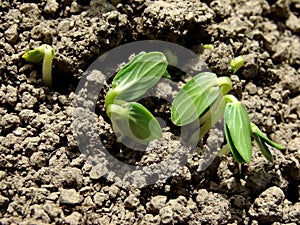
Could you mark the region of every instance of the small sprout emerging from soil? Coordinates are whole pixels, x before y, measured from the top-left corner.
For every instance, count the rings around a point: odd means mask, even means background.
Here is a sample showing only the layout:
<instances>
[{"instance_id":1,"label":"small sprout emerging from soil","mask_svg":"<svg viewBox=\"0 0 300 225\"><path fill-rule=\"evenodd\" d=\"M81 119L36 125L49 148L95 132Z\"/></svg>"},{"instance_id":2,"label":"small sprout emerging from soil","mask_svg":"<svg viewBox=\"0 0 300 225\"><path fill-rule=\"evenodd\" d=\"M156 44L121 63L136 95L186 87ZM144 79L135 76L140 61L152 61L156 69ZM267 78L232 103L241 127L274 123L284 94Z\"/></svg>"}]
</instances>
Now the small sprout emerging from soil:
<instances>
[{"instance_id":1,"label":"small sprout emerging from soil","mask_svg":"<svg viewBox=\"0 0 300 225\"><path fill-rule=\"evenodd\" d=\"M204 43L203 48L210 50L214 49L214 45L212 44L205 44Z\"/></svg>"},{"instance_id":2,"label":"small sprout emerging from soil","mask_svg":"<svg viewBox=\"0 0 300 225\"><path fill-rule=\"evenodd\" d=\"M159 52L152 52L148 53L142 52L137 55L117 73L112 82L112 89L107 94L105 100L106 111L112 122L115 133L119 135L118 140L121 141L125 138L129 138L130 140L143 145L147 145L150 141L161 138L162 132L160 125L154 116L142 105L134 101L141 97L145 92L155 85L164 74L165 74L167 66L167 61L165 55Z\"/></svg>"},{"instance_id":3,"label":"small sprout emerging from soil","mask_svg":"<svg viewBox=\"0 0 300 225\"><path fill-rule=\"evenodd\" d=\"M243 66L245 62L245 58L243 56L239 56L235 58L230 61L230 64L229 64L232 70L233 74L234 74Z\"/></svg>"},{"instance_id":4,"label":"small sprout emerging from soil","mask_svg":"<svg viewBox=\"0 0 300 225\"><path fill-rule=\"evenodd\" d=\"M52 86L52 61L55 55L54 50L50 45L45 44L41 45L41 46L27 52L21 57L25 59L25 61L36 64L38 64L42 63L42 75L43 83L47 86L51 88Z\"/></svg>"}]
</instances>

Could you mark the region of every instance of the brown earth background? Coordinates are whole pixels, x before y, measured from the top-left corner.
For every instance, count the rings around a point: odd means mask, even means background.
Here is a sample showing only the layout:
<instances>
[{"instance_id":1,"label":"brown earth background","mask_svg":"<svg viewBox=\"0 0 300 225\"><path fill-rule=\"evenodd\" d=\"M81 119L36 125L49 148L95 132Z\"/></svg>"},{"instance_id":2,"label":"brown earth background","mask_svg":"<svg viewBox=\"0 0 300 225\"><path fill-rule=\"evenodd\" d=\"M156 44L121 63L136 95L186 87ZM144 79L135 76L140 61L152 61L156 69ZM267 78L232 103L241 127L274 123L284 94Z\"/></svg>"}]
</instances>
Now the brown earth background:
<instances>
[{"instance_id":1,"label":"brown earth background","mask_svg":"<svg viewBox=\"0 0 300 225\"><path fill-rule=\"evenodd\" d=\"M252 224L296 224L300 223L300 80L300 0L212 0L182 0L152 1L148 0L103 1L97 0L86 1L80 0L0 1L0 206L0 224L129 224ZM176 43L194 51L219 76L230 76L234 84L232 92L242 101L250 115L250 119L256 124L273 140L285 146L285 150L270 149L274 156L274 163L269 163L253 145L253 160L248 164L239 166L230 155L217 158L205 171L200 171L199 153L195 152L189 162L165 181L141 188L121 187L96 173L86 161L86 156L79 151L77 143L71 129L73 108L72 103L76 97L75 89L80 78L89 65L102 54L120 45L139 40L161 40ZM155 162L171 151L176 129L169 127L164 145L148 154L126 152L116 140L109 120L103 112L103 92L99 98L95 116L100 135L114 154L128 162L144 165ZM22 55L27 51L42 44L51 44L56 52L53 64L53 74L54 84L52 89L45 87L41 79L41 67L23 62ZM246 59L246 63L236 75L232 75L228 64L231 59L242 54ZM157 113L167 120L170 115L169 105L156 99L150 108L160 107ZM212 43L216 48L203 51L202 44ZM208 144L204 140L203 149ZM89 129L83 126L77 129ZM92 78L87 82L95 82Z\"/></svg>"}]
</instances>

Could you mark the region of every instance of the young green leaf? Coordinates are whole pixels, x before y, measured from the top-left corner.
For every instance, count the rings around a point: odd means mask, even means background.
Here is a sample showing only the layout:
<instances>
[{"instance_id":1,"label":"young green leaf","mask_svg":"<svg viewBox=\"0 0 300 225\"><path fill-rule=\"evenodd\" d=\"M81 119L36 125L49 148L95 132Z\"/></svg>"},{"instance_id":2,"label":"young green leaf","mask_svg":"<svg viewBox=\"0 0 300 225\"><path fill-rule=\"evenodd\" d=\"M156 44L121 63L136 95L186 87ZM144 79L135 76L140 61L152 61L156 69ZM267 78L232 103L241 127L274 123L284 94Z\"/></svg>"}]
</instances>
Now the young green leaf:
<instances>
[{"instance_id":1,"label":"young green leaf","mask_svg":"<svg viewBox=\"0 0 300 225\"><path fill-rule=\"evenodd\" d=\"M263 155L271 162L273 162L273 157L266 144L266 143L271 146L273 147L281 150L285 147L272 141L264 134L260 131L260 129L254 124L252 123L250 124L252 135L257 143Z\"/></svg>"},{"instance_id":2,"label":"young green leaf","mask_svg":"<svg viewBox=\"0 0 300 225\"><path fill-rule=\"evenodd\" d=\"M199 119L199 122L201 125L205 123L209 123L213 125L219 120L220 120L224 113L225 106L223 98L224 97L220 94L217 98L202 114ZM209 129L212 127L211 125Z\"/></svg>"},{"instance_id":3,"label":"young green leaf","mask_svg":"<svg viewBox=\"0 0 300 225\"><path fill-rule=\"evenodd\" d=\"M225 122L224 127L225 136L227 141L227 145L228 145L233 156L236 161L241 164L246 163L245 159L243 157L239 152L237 148L236 148L231 136L231 134L228 127Z\"/></svg>"},{"instance_id":4,"label":"young green leaf","mask_svg":"<svg viewBox=\"0 0 300 225\"><path fill-rule=\"evenodd\" d=\"M236 100L236 101L232 102L228 102L225 107L224 118L224 124L225 136L232 153L235 159L240 163L246 163L250 162L252 155L251 133L250 126L250 121L247 112L243 106L240 102Z\"/></svg>"},{"instance_id":5,"label":"young green leaf","mask_svg":"<svg viewBox=\"0 0 300 225\"><path fill-rule=\"evenodd\" d=\"M122 102L124 103L119 105L115 104L110 104L108 107L108 111L111 116L110 116L113 126L114 132L120 135L119 138L119 142L126 138L128 138L135 142L140 144L147 145L151 141L156 139L160 139L162 135L162 131L160 126L158 122L154 116L142 105L138 103L134 102Z\"/></svg>"},{"instance_id":6,"label":"young green leaf","mask_svg":"<svg viewBox=\"0 0 300 225\"><path fill-rule=\"evenodd\" d=\"M222 83L220 83L220 79L213 73L208 72L204 72L197 75L184 85L184 87L179 91L174 100L172 104L171 113L171 119L174 124L180 126L186 125L193 122L199 118L206 115L211 115L210 109L216 102L220 96L223 96L222 90L222 85L232 86L230 79L225 85L222 78ZM230 90L226 89L228 91Z\"/></svg>"},{"instance_id":7,"label":"young green leaf","mask_svg":"<svg viewBox=\"0 0 300 225\"><path fill-rule=\"evenodd\" d=\"M257 142L260 149L265 158L271 162L273 162L273 157L267 146L266 146L264 141L259 136L255 134L252 134L252 136L256 142Z\"/></svg>"},{"instance_id":8,"label":"young green leaf","mask_svg":"<svg viewBox=\"0 0 300 225\"><path fill-rule=\"evenodd\" d=\"M37 64L42 62L44 57L44 48L42 48L41 46L35 49L31 50L30 50L23 55L22 58L25 59L26 62L34 63Z\"/></svg>"},{"instance_id":9,"label":"young green leaf","mask_svg":"<svg viewBox=\"0 0 300 225\"><path fill-rule=\"evenodd\" d=\"M193 122L199 118L213 103L217 98L220 93L217 81L217 76L213 73L208 72L204 72L199 74L186 83L183 88L179 91L174 100L172 104L171 113L171 119L174 124L180 126L186 125Z\"/></svg>"},{"instance_id":10,"label":"young green leaf","mask_svg":"<svg viewBox=\"0 0 300 225\"><path fill-rule=\"evenodd\" d=\"M167 59L169 65L176 66L178 63L178 59L177 55L172 52L171 50L167 49L162 52L165 54L165 55Z\"/></svg>"},{"instance_id":11,"label":"young green leaf","mask_svg":"<svg viewBox=\"0 0 300 225\"><path fill-rule=\"evenodd\" d=\"M154 86L165 73L168 64L166 58L163 53L157 52L148 52L150 53L141 52L131 61L122 68L113 79L112 86L113 87L107 95L106 98L106 105L112 104L115 98L126 101L131 101L136 99L140 97L149 89Z\"/></svg>"},{"instance_id":12,"label":"young green leaf","mask_svg":"<svg viewBox=\"0 0 300 225\"><path fill-rule=\"evenodd\" d=\"M251 122L250 125L252 134L256 134L258 136L265 142L269 145L280 150L286 149L285 148L285 147L272 141L263 133L262 132L256 125Z\"/></svg>"}]
</instances>

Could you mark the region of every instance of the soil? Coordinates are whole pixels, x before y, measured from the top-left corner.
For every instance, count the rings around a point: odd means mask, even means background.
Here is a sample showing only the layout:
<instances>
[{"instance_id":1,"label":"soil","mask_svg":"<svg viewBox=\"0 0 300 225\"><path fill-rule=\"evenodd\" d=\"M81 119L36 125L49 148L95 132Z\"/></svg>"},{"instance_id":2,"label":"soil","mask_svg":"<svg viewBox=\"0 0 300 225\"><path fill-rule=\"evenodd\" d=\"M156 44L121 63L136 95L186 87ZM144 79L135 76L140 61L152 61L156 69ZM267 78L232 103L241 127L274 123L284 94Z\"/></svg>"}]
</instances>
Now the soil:
<instances>
[{"instance_id":1,"label":"soil","mask_svg":"<svg viewBox=\"0 0 300 225\"><path fill-rule=\"evenodd\" d=\"M112 1L100 0L74 0L10 1L0 0L0 161L0 224L188 224L192 225L199 224L300 224L300 37L300 0L189 0L169 0L165 1L137 0ZM140 40L163 40L178 44L195 52L219 76L230 76L234 84L232 92L239 98L246 108L252 121L273 140L285 146L285 150L271 149L275 163L269 163L261 154L256 145L253 146L253 160L248 164L238 165L230 155L218 157L206 168L201 167L201 149L209 148L220 136L207 136L185 165L168 177L145 187L130 186L130 180L123 186L111 179L112 173L105 176L93 168L86 154L81 151L74 133L74 111L85 115L77 129L93 140L89 132L90 122L96 120L97 130L110 153L125 163L137 166L154 164L176 149L178 138L178 130L167 122L163 141L149 146L152 151L142 152L130 151L117 142L110 122L103 109L103 97L107 88L99 96L95 112L81 111L73 105L73 101L81 101L76 88L86 69L101 55L118 46ZM47 88L42 83L40 66L26 63L21 57L25 52L42 44L51 44L56 52L53 64L53 88ZM152 110L158 107L157 113L168 121L171 105L158 99L147 99L147 103ZM242 54L246 59L245 65L234 76L228 66L230 59ZM86 81L95 84L101 81L101 75L93 74ZM203 49L202 44L214 44L213 50ZM101 168L111 169L109 165L99 162ZM86 151L93 149L92 141ZM166 86L168 90L172 93L172 86ZM179 83L185 80L184 76Z\"/></svg>"}]
</instances>

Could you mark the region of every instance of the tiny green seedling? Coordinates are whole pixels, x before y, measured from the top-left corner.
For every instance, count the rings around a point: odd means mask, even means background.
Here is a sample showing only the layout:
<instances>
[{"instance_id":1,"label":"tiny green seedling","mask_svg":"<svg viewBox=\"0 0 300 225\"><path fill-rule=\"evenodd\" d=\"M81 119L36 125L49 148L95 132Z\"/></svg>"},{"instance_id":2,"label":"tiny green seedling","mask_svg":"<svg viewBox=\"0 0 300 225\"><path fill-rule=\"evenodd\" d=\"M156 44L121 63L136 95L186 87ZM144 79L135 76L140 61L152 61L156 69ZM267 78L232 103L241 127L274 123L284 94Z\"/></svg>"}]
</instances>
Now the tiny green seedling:
<instances>
[{"instance_id":1,"label":"tiny green seedling","mask_svg":"<svg viewBox=\"0 0 300 225\"><path fill-rule=\"evenodd\" d=\"M229 65L231 68L234 75L242 66L243 66L245 62L245 58L243 56L239 56L231 60Z\"/></svg>"},{"instance_id":2,"label":"tiny green seedling","mask_svg":"<svg viewBox=\"0 0 300 225\"><path fill-rule=\"evenodd\" d=\"M166 69L168 64L165 55L159 52L152 52L148 53L142 52L137 55L117 73L112 82L112 89L107 94L105 100L106 111L112 122L115 133L118 134L118 140L121 141L126 138L129 138L130 140L143 145L147 145L150 141L161 138L162 132L160 125L154 116L141 104L134 101L141 97L145 92L155 85L164 74L166 74Z\"/></svg>"},{"instance_id":3,"label":"tiny green seedling","mask_svg":"<svg viewBox=\"0 0 300 225\"><path fill-rule=\"evenodd\" d=\"M50 45L45 44L41 45L41 46L27 52L21 57L25 59L25 61L36 64L38 64L42 63L42 76L43 82L46 86L51 87L52 87L52 61L55 55L54 50Z\"/></svg>"},{"instance_id":4,"label":"tiny green seedling","mask_svg":"<svg viewBox=\"0 0 300 225\"><path fill-rule=\"evenodd\" d=\"M252 151L251 136L256 141L261 151L265 158L271 162L273 162L273 157L271 153L266 145L266 143L271 146L278 149L284 149L284 146L283 146L271 141L267 136L262 133L256 125L249 121L249 117L247 112L241 103L232 95L224 95L225 102L227 102L224 114L224 128L226 140L229 147L235 159L240 163L249 163L251 159L252 155Z\"/></svg>"},{"instance_id":5,"label":"tiny green seedling","mask_svg":"<svg viewBox=\"0 0 300 225\"><path fill-rule=\"evenodd\" d=\"M212 44L205 44L204 43L203 48L210 50L214 49L214 45Z\"/></svg>"}]
</instances>

